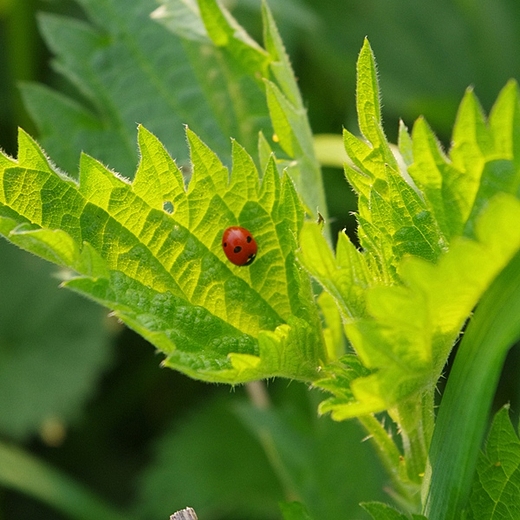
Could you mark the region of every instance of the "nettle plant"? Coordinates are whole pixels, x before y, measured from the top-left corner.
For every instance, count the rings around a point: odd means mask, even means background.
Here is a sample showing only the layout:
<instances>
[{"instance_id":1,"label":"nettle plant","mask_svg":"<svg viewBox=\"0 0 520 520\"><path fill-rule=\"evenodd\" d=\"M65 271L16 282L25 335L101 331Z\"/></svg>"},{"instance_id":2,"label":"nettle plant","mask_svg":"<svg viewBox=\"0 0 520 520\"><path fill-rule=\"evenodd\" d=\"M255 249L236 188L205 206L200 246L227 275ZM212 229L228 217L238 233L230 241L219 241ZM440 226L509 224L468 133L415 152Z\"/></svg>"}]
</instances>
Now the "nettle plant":
<instances>
[{"instance_id":1,"label":"nettle plant","mask_svg":"<svg viewBox=\"0 0 520 520\"><path fill-rule=\"evenodd\" d=\"M164 354L163 364L199 380L236 385L280 376L323 390L319 412L339 421L357 418L367 431L391 479L393 497L401 511L376 501L362 505L376 519L519 518L520 444L504 408L493 421L485 453L479 454L493 394L507 350L520 336L520 108L516 82L507 83L487 120L471 90L467 90L459 109L450 150L445 153L424 119L418 119L410 131L401 123L397 147L389 143L384 134L375 62L368 40L364 42L357 64L357 104L360 138L345 130L342 139L350 161L345 167L346 178L357 195L358 247L342 231L336 239L329 236L321 175L304 106L287 56L267 5L263 5L264 49L253 42L223 8L207 0L184 16L170 17L176 6L165 5L154 15L196 49L200 43L219 55L222 74L231 84L228 102L235 103L236 130L252 151L250 135L259 136L256 153L248 153L238 140L231 143L231 172L191 129L186 129L191 165L189 181L153 133L138 126L139 165L132 181L120 176L89 155L81 155L79 181L57 169L34 140L20 130L18 159L0 155L0 232L7 240L69 271L61 285L100 303ZM221 245L224 231L234 225L249 230L257 245L256 258L246 266L235 265ZM439 410L435 410L436 388L452 348L475 308L462 340ZM284 518L310 518L299 503L283 505ZM269 114L273 140L259 133ZM396 426L388 431L380 415L388 415Z\"/></svg>"}]
</instances>

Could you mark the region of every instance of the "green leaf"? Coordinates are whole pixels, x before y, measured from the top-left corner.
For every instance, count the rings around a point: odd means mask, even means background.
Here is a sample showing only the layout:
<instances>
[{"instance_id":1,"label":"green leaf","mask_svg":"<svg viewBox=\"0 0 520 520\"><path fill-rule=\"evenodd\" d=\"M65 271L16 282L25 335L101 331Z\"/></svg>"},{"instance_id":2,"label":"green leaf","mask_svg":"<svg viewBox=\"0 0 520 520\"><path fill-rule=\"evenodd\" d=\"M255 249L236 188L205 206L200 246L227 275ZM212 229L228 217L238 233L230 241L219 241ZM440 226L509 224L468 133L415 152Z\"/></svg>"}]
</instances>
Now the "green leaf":
<instances>
[{"instance_id":1,"label":"green leaf","mask_svg":"<svg viewBox=\"0 0 520 520\"><path fill-rule=\"evenodd\" d=\"M335 299L326 292L322 292L318 298L318 303L326 326L323 330L324 339L327 349L329 359L337 359L344 353L345 347L342 325L341 315L337 307Z\"/></svg>"},{"instance_id":2,"label":"green leaf","mask_svg":"<svg viewBox=\"0 0 520 520\"><path fill-rule=\"evenodd\" d=\"M360 130L368 142L344 130L344 146L354 166L345 166L347 179L358 194L358 233L360 244L369 254L369 262L377 265L381 277L388 283L397 282L396 269L399 262L407 253L433 261L446 249L446 241L432 207L428 206L417 186L410 176L415 165L410 166L410 174L406 170L406 164L414 161L413 147L419 148L417 142L424 144L428 141L422 135L413 141L402 128L401 141L407 137L407 159L399 163L384 135L381 119L375 60L367 40L365 40L357 65L357 105Z\"/></svg>"},{"instance_id":3,"label":"green leaf","mask_svg":"<svg viewBox=\"0 0 520 520\"><path fill-rule=\"evenodd\" d=\"M323 285L336 301L343 320L351 321L365 315L365 292L371 283L371 274L365 258L361 252L356 249L346 234L342 232L338 236L336 255L334 256L322 234L320 226L314 223L306 222L303 227L300 237L300 244L302 251L300 259L303 264L316 279Z\"/></svg>"},{"instance_id":4,"label":"green leaf","mask_svg":"<svg viewBox=\"0 0 520 520\"><path fill-rule=\"evenodd\" d=\"M304 105L286 52L270 11L265 1L262 5L264 27L264 40L266 48L269 52L272 60L270 64L271 77L265 78L265 83L268 107L276 138L287 157L282 163L295 183L296 187L302 198L308 214L317 219L319 210L326 218L327 208L319 164L315 156L312 133L307 117L307 112Z\"/></svg>"},{"instance_id":5,"label":"green leaf","mask_svg":"<svg viewBox=\"0 0 520 520\"><path fill-rule=\"evenodd\" d=\"M270 53L261 48L245 31L230 14L227 10L220 6L216 0L198 0L201 16L208 34L215 46L225 48L229 54L230 61L240 63L243 75L252 77L259 72L264 76L267 74L267 67L270 60Z\"/></svg>"},{"instance_id":6,"label":"green leaf","mask_svg":"<svg viewBox=\"0 0 520 520\"><path fill-rule=\"evenodd\" d=\"M473 520L495 519L514 519L520 517L520 441L517 434L513 428L508 414L509 406L505 406L496 414L488 436L484 452L480 456L477 465L477 473L469 503Z\"/></svg>"},{"instance_id":7,"label":"green leaf","mask_svg":"<svg viewBox=\"0 0 520 520\"><path fill-rule=\"evenodd\" d=\"M520 111L518 95L518 87L515 81L511 81L504 87L495 104L489 119L489 126L494 147L486 155L486 160L481 166L480 183L471 210L471 214L465 232L470 236L473 230L474 217L486 206L487 200L495 194L501 192L509 193L517 197L520 197L520 176L518 172L519 160L518 155L520 151L517 143L520 138ZM489 146L486 142L481 149L484 154Z\"/></svg>"},{"instance_id":8,"label":"green leaf","mask_svg":"<svg viewBox=\"0 0 520 520\"><path fill-rule=\"evenodd\" d=\"M493 154L493 137L487 125L484 113L472 89L467 89L458 111L457 118L453 131L453 142L450 152L450 158L455 168L466 173L459 177L459 192L463 197L462 201L463 206L462 215L464 220L468 218L469 214L479 186L486 155Z\"/></svg>"},{"instance_id":9,"label":"green leaf","mask_svg":"<svg viewBox=\"0 0 520 520\"><path fill-rule=\"evenodd\" d=\"M303 211L290 179L286 175L280 180L273 159L269 162L261 186L253 160L238 143L233 142L233 167L231 176L215 154L191 131L187 131L193 167L191 182L185 187L181 173L157 139L141 127L139 133L141 161L133 183L116 175L87 155L81 157L79 184L52 169L42 151L25 133L20 133L18 163L6 158L0 178L3 189L0 193L2 231L6 237L22 247L58 264L76 270L78 276L64 282L65 286L88 296L114 310L115 315L150 341L166 354L165 364L201 379L234 383L276 375L312 380L325 357L318 316L307 276L295 262L296 238L302 225ZM236 267L227 260L221 246L221 235L228 226L240 224L250 230L259 245L258 259L248 268Z\"/></svg>"},{"instance_id":10,"label":"green leaf","mask_svg":"<svg viewBox=\"0 0 520 520\"><path fill-rule=\"evenodd\" d=\"M366 37L358 58L357 65L356 102L359 126L361 133L373 148L374 156L380 155L384 157L386 161L390 166L395 167L396 161L392 153L389 145L384 135L382 124L380 98L375 59L368 40Z\"/></svg>"},{"instance_id":11,"label":"green leaf","mask_svg":"<svg viewBox=\"0 0 520 520\"><path fill-rule=\"evenodd\" d=\"M374 144L380 138L380 130L382 122L379 89L376 66L373 53L367 38L365 38L358 58L357 75L356 104L359 117L359 124L361 132L366 139Z\"/></svg>"},{"instance_id":12,"label":"green leaf","mask_svg":"<svg viewBox=\"0 0 520 520\"><path fill-rule=\"evenodd\" d=\"M407 167L413 163L413 142L409 133L408 129L401 119L399 125L398 143L398 147L399 153L404 162ZM404 173L405 168L401 168L401 172Z\"/></svg>"},{"instance_id":13,"label":"green leaf","mask_svg":"<svg viewBox=\"0 0 520 520\"><path fill-rule=\"evenodd\" d=\"M409 516L401 513L392 507L386 504L378 502L365 502L360 505L371 515L374 520L409 520ZM412 520L427 520L427 518L422 515L414 514L411 516Z\"/></svg>"},{"instance_id":14,"label":"green leaf","mask_svg":"<svg viewBox=\"0 0 520 520\"><path fill-rule=\"evenodd\" d=\"M264 44L272 59L270 64L270 68L277 83L281 91L286 96L288 101L295 107L303 107L303 101L291 66L289 57L286 52L284 45L267 2L264 0L262 3L262 10L264 34Z\"/></svg>"},{"instance_id":15,"label":"green leaf","mask_svg":"<svg viewBox=\"0 0 520 520\"><path fill-rule=\"evenodd\" d=\"M449 162L431 129L422 117L415 122L412 133L414 163L409 166L408 171L414 182L423 194L439 228L439 240L443 242L441 246L446 247L446 242L452 237L461 234L464 221L459 192L463 191L459 181L464 175L453 167Z\"/></svg>"},{"instance_id":16,"label":"green leaf","mask_svg":"<svg viewBox=\"0 0 520 520\"><path fill-rule=\"evenodd\" d=\"M502 90L495 104L492 109L489 119L489 126L493 133L493 142L495 152L506 158L512 158L516 164L519 164L519 158L520 152L519 147L520 115L520 111L518 99L518 83L514 80L510 80Z\"/></svg>"}]
</instances>

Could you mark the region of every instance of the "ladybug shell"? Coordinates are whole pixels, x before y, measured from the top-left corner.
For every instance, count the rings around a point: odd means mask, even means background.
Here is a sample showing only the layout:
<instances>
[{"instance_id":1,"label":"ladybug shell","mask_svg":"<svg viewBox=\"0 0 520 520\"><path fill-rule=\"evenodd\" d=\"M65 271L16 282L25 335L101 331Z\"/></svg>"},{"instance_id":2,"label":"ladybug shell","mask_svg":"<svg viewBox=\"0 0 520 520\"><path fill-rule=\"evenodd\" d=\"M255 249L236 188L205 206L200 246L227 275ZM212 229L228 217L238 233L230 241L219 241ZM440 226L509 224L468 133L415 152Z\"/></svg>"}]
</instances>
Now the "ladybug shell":
<instances>
[{"instance_id":1,"label":"ladybug shell","mask_svg":"<svg viewBox=\"0 0 520 520\"><path fill-rule=\"evenodd\" d=\"M226 229L223 234L222 239L222 246L225 254L229 261L238 266L246 266L251 264L254 260L256 256L258 248L256 242L249 231L246 229L238 226L234 226Z\"/></svg>"}]
</instances>

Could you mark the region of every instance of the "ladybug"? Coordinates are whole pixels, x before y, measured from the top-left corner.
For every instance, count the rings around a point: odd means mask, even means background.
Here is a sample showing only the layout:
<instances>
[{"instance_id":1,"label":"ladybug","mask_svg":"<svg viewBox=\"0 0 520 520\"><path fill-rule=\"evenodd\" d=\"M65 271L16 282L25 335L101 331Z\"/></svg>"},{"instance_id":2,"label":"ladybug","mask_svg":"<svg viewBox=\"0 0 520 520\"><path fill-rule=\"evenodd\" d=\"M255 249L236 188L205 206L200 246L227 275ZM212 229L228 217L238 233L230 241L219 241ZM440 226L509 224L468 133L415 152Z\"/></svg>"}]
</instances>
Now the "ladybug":
<instances>
[{"instance_id":1,"label":"ladybug","mask_svg":"<svg viewBox=\"0 0 520 520\"><path fill-rule=\"evenodd\" d=\"M258 248L256 242L249 231L243 227L233 226L225 230L222 237L222 246L225 254L229 261L238 266L246 266L251 264L254 260L256 256Z\"/></svg>"}]
</instances>

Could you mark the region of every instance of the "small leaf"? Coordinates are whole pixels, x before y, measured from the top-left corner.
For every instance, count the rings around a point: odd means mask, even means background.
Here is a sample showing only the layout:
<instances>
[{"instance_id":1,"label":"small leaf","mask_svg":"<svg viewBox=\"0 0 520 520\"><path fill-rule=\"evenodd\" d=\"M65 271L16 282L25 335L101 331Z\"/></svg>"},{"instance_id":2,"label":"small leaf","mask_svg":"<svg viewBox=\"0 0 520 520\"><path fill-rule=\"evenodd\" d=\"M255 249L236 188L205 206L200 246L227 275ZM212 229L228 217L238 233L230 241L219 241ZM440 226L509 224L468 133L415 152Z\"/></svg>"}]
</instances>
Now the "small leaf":
<instances>
[{"instance_id":1,"label":"small leaf","mask_svg":"<svg viewBox=\"0 0 520 520\"><path fill-rule=\"evenodd\" d=\"M381 155L390 166L395 167L395 160L384 134L382 125L380 96L375 59L368 40L366 37L365 39L357 61L356 103L359 127L362 134L374 149L375 153Z\"/></svg>"},{"instance_id":2,"label":"small leaf","mask_svg":"<svg viewBox=\"0 0 520 520\"><path fill-rule=\"evenodd\" d=\"M294 182L306 206L306 210L308 214L315 216L318 208L327 208L322 189L315 188L322 185L320 168L314 154L312 135L308 126L306 111L303 107L294 106L284 95L275 83L265 80L267 101L274 130L282 150L293 160L287 162L287 170Z\"/></svg>"},{"instance_id":3,"label":"small leaf","mask_svg":"<svg viewBox=\"0 0 520 520\"><path fill-rule=\"evenodd\" d=\"M487 200L497 193L502 192L510 193L516 197L520 196L520 178L518 172L519 159L516 154L520 153L520 149L516 149L516 137L520 135L520 107L518 97L518 88L516 82L509 82L500 94L492 110L489 120L489 130L490 134L486 141L479 146L483 156L480 161L475 161L478 169L479 181L478 187L473 187L474 195L470 214L466 224L465 233L470 237L474 232L474 222L477 215L487 205Z\"/></svg>"},{"instance_id":4,"label":"small leaf","mask_svg":"<svg viewBox=\"0 0 520 520\"><path fill-rule=\"evenodd\" d=\"M233 60L242 65L242 72L252 76L252 77L259 72L263 76L267 75L266 69L269 62L269 53L260 47L245 31L230 14L230 13L218 4L216 0L198 0L201 16L209 36L217 47L225 47L231 55Z\"/></svg>"},{"instance_id":5,"label":"small leaf","mask_svg":"<svg viewBox=\"0 0 520 520\"><path fill-rule=\"evenodd\" d=\"M496 415L489 433L485 448L477 463L477 472L470 501L471 520L515 519L520 516L520 441L511 424L509 417L509 406L504 406Z\"/></svg>"},{"instance_id":6,"label":"small leaf","mask_svg":"<svg viewBox=\"0 0 520 520\"><path fill-rule=\"evenodd\" d=\"M408 170L414 182L424 195L442 233L442 237L445 242L454 235L461 234L464 221L463 217L465 208L467 213L467 209L460 197L458 180L463 175L449 163L437 139L424 119L419 118L414 125L412 133L414 162Z\"/></svg>"},{"instance_id":7,"label":"small leaf","mask_svg":"<svg viewBox=\"0 0 520 520\"><path fill-rule=\"evenodd\" d=\"M365 502L360 505L371 515L374 520L409 520L409 517L406 515L401 513L392 507L386 504L378 502ZM414 514L412 516L412 520L427 520L426 516Z\"/></svg>"},{"instance_id":8,"label":"small leaf","mask_svg":"<svg viewBox=\"0 0 520 520\"><path fill-rule=\"evenodd\" d=\"M359 116L359 123L360 129L365 138L376 146L380 134L374 128L382 123L378 81L375 61L373 53L367 38L365 38L358 60L357 67L357 87L356 94L357 112Z\"/></svg>"},{"instance_id":9,"label":"small leaf","mask_svg":"<svg viewBox=\"0 0 520 520\"><path fill-rule=\"evenodd\" d=\"M459 190L466 197L468 208L464 216L469 217L469 209L476 194L480 180L486 155L493 154L494 143L492 135L487 125L486 119L481 107L472 89L467 89L459 108L453 132L453 143L449 153L455 167L467 173L459 181L465 185Z\"/></svg>"},{"instance_id":10,"label":"small leaf","mask_svg":"<svg viewBox=\"0 0 520 520\"><path fill-rule=\"evenodd\" d=\"M514 160L516 165L518 166L520 154L519 144L520 140L520 111L518 97L518 83L514 80L510 80L502 90L499 95L491 111L489 118L489 126L492 132L495 153L505 158Z\"/></svg>"},{"instance_id":11,"label":"small leaf","mask_svg":"<svg viewBox=\"0 0 520 520\"><path fill-rule=\"evenodd\" d=\"M306 222L303 227L300 237L300 245L302 250L301 259L303 264L309 271L327 290L335 299L342 316L343 320L351 321L365 315L365 292L371 284L371 275L364 256L357 250L345 233L339 233L336 256L333 255L318 225L314 223Z\"/></svg>"},{"instance_id":12,"label":"small leaf","mask_svg":"<svg viewBox=\"0 0 520 520\"><path fill-rule=\"evenodd\" d=\"M335 299L328 293L323 291L318 298L318 304L322 313L326 327L323 331L324 340L326 345L329 359L333 360L338 358L345 353L345 344L343 335L341 315L337 307Z\"/></svg>"},{"instance_id":13,"label":"small leaf","mask_svg":"<svg viewBox=\"0 0 520 520\"><path fill-rule=\"evenodd\" d=\"M399 123L398 145L399 151L403 159L406 164L406 166L410 166L413 162L413 142L406 126L401 119Z\"/></svg>"}]
</instances>

